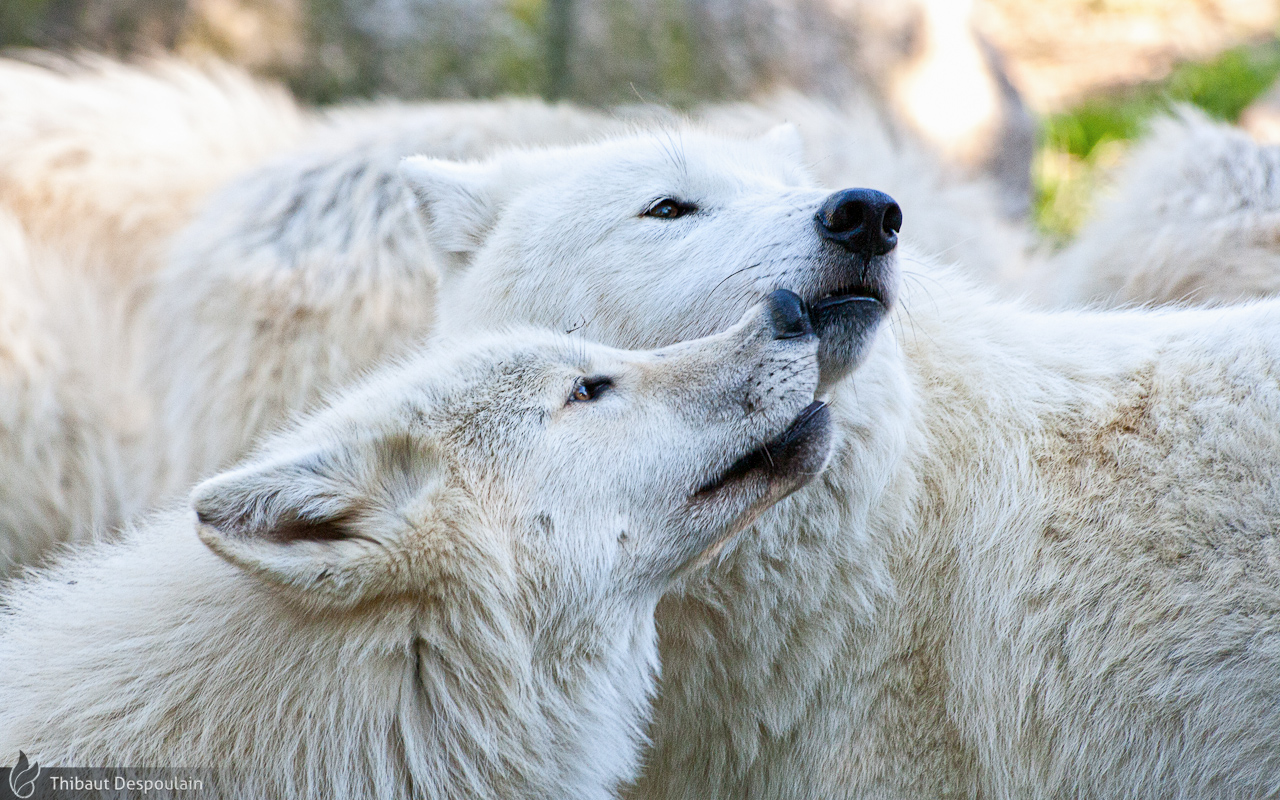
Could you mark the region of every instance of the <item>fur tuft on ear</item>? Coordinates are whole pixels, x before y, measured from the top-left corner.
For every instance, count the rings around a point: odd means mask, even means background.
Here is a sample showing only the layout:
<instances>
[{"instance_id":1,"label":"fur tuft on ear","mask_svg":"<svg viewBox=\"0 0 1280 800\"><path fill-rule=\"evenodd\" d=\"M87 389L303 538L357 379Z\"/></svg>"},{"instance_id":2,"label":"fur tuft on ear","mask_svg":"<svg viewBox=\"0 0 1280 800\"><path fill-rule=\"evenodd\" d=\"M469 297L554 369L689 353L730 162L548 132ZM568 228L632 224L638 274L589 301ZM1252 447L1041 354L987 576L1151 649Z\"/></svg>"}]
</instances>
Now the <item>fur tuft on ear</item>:
<instances>
[{"instance_id":1,"label":"fur tuft on ear","mask_svg":"<svg viewBox=\"0 0 1280 800\"><path fill-rule=\"evenodd\" d=\"M258 540L283 545L307 541L337 541L350 537L354 511L350 504L337 497L332 488L324 486L316 467L320 459L316 456L309 459L257 469L247 468L233 471L204 482L193 492L192 505L199 525L217 530L222 537L240 540Z\"/></svg>"},{"instance_id":2,"label":"fur tuft on ear","mask_svg":"<svg viewBox=\"0 0 1280 800\"><path fill-rule=\"evenodd\" d=\"M805 156L805 144L799 130L793 123L788 122L776 125L762 135L759 140L763 144L783 156L802 163Z\"/></svg>"},{"instance_id":3,"label":"fur tuft on ear","mask_svg":"<svg viewBox=\"0 0 1280 800\"><path fill-rule=\"evenodd\" d=\"M498 208L494 192L498 183L498 166L488 162L458 162L419 156L404 158L400 166L400 174L411 189L427 222L432 241L443 252L454 257L469 255L479 248L496 219Z\"/></svg>"},{"instance_id":4,"label":"fur tuft on ear","mask_svg":"<svg viewBox=\"0 0 1280 800\"><path fill-rule=\"evenodd\" d=\"M203 482L193 490L190 501L199 536L213 551L237 566L274 583L296 588L329 601L352 602L374 593L405 588L396 583L412 576L393 576L395 554L402 551L410 531L430 527L441 474L440 463L431 452L419 449L407 437L393 436L297 452L287 452L226 472Z\"/></svg>"}]
</instances>

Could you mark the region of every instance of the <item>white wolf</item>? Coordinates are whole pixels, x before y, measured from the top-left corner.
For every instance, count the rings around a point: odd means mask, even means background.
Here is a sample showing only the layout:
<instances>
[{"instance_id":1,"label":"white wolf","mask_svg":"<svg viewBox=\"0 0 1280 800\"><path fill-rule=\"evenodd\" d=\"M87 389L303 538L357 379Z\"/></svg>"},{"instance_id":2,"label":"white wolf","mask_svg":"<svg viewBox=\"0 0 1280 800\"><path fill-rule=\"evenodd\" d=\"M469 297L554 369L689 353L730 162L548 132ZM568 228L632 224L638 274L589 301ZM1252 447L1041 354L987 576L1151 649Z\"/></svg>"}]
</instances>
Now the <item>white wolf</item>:
<instances>
[{"instance_id":1,"label":"white wolf","mask_svg":"<svg viewBox=\"0 0 1280 800\"><path fill-rule=\"evenodd\" d=\"M781 291L724 334L654 352L623 352L533 330L449 343L383 372L264 446L253 459L194 488L191 512L162 515L119 543L91 548L13 590L0 630L0 752L23 750L45 765L213 768L218 797L607 798L635 774L658 666L654 607L672 579L711 556L764 509L819 474L830 452L830 413L815 397L818 343L799 298Z\"/></svg>"},{"instance_id":2,"label":"white wolf","mask_svg":"<svg viewBox=\"0 0 1280 800\"><path fill-rule=\"evenodd\" d=\"M1238 128L1210 121L1201 113L1185 108L1176 116L1156 121L1149 136L1137 145L1116 177L1115 195L1104 201L1074 243L1028 278L1028 288L1053 304L1150 304L1227 302L1274 295L1280 286L1280 147L1259 144Z\"/></svg>"},{"instance_id":3,"label":"white wolf","mask_svg":"<svg viewBox=\"0 0 1280 800\"><path fill-rule=\"evenodd\" d=\"M718 329L777 286L793 289L812 303L823 343L819 358L837 432L835 456L824 476L763 517L756 532L658 610L664 673L641 797L1265 797L1280 784L1280 559L1280 383L1280 303L1208 311L1045 314L995 300L948 271L910 264L893 326L868 345L870 326L894 300L897 205L876 192L815 190L793 152L775 142L734 142L687 131L461 163L415 159L404 168L421 200L442 271L439 327L455 333L524 321L628 347L661 345Z\"/></svg>"}]
</instances>

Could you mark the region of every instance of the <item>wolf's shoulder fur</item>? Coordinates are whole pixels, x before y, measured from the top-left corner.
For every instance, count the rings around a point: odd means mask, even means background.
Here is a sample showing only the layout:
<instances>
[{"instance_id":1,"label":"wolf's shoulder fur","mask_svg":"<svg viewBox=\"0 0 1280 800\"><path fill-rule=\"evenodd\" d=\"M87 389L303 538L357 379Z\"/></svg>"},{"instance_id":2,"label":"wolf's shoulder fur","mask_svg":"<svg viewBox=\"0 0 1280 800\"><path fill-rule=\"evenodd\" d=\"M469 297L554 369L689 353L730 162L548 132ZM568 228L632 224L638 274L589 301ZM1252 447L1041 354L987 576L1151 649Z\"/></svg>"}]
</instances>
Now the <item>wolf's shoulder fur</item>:
<instances>
[{"instance_id":1,"label":"wolf's shoulder fur","mask_svg":"<svg viewBox=\"0 0 1280 800\"><path fill-rule=\"evenodd\" d=\"M969 796L986 792L1002 797L1263 795L1277 782L1276 653L1251 645L1268 631L1280 606L1280 581L1268 555L1275 546L1280 407L1280 306L1273 302L1206 310L1047 313L1000 300L955 272L904 249L898 314L831 397L842 441L824 478L782 504L712 570L662 607L664 679L653 727L655 746L636 793L639 797ZM452 331L521 322L570 327L614 345L693 335L759 292L787 286L820 303L852 283L865 295L889 297L893 290L867 277L886 268L831 246L812 220L836 195L797 180L778 138L729 143L688 133L674 165L668 142L641 139L583 149L514 185L504 159L464 166L422 159L405 164L443 253L441 320ZM681 197L693 211L662 221L643 214L652 197ZM593 234L569 246L548 231L584 228Z\"/></svg>"}]
</instances>

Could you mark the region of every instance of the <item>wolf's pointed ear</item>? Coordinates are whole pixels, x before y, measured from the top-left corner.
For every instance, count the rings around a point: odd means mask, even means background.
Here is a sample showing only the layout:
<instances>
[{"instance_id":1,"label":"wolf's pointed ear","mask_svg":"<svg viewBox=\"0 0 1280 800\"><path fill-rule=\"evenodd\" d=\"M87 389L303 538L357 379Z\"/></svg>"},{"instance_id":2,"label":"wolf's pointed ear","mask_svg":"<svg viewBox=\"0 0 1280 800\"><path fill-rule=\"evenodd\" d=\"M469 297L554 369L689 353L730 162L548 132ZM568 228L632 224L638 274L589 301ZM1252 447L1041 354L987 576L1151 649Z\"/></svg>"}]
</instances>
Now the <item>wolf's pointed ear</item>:
<instances>
[{"instance_id":1,"label":"wolf's pointed ear","mask_svg":"<svg viewBox=\"0 0 1280 800\"><path fill-rule=\"evenodd\" d=\"M776 125L764 133L759 140L762 144L783 156L802 163L805 156L805 144L799 130L793 123L788 122Z\"/></svg>"},{"instance_id":2,"label":"wolf's pointed ear","mask_svg":"<svg viewBox=\"0 0 1280 800\"><path fill-rule=\"evenodd\" d=\"M413 527L430 528L432 489L443 472L429 455L412 452L412 444L379 442L349 448L317 449L251 463L206 480L194 489L190 498L200 539L219 555L247 571L275 583L289 586L330 601L350 604L380 591L395 589L397 579L392 553L401 552L405 535Z\"/></svg>"},{"instance_id":3,"label":"wolf's pointed ear","mask_svg":"<svg viewBox=\"0 0 1280 800\"><path fill-rule=\"evenodd\" d=\"M451 258L463 260L481 246L487 233L496 221L498 210L497 190L499 174L499 166L492 162L458 162L419 156L404 158L400 166L400 174L411 189L427 222L432 243Z\"/></svg>"}]
</instances>

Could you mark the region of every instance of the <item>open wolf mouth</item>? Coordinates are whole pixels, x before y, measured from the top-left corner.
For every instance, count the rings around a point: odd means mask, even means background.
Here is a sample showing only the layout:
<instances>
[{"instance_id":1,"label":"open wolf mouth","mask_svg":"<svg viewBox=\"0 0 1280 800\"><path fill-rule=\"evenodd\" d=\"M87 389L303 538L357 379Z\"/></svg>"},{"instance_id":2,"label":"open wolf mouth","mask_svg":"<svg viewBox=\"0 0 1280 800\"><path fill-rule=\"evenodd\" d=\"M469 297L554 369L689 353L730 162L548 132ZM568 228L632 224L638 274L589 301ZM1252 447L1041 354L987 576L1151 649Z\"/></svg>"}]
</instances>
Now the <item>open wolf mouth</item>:
<instances>
[{"instance_id":1,"label":"open wolf mouth","mask_svg":"<svg viewBox=\"0 0 1280 800\"><path fill-rule=\"evenodd\" d=\"M815 401L801 411L782 433L739 458L719 475L706 483L695 494L695 500L708 499L730 486L752 479L759 478L771 484L792 482L796 485L786 488L788 493L803 484L818 468L825 459L830 435L830 410L824 402Z\"/></svg>"}]
</instances>

